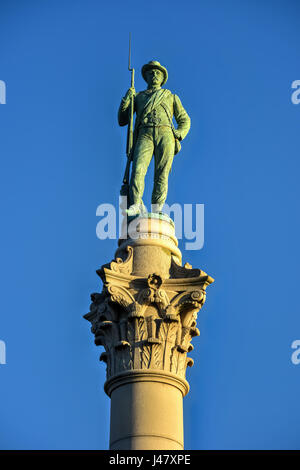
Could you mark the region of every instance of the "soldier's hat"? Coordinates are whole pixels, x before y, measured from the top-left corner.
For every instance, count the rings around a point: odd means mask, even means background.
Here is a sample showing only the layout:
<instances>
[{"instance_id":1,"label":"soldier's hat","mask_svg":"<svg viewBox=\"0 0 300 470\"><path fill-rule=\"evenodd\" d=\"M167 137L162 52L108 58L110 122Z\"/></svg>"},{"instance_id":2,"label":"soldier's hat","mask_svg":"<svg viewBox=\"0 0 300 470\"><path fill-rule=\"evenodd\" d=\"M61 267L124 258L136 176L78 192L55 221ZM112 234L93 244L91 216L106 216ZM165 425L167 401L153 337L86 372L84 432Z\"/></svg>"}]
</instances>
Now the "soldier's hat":
<instances>
[{"instance_id":1,"label":"soldier's hat","mask_svg":"<svg viewBox=\"0 0 300 470\"><path fill-rule=\"evenodd\" d=\"M146 72L151 69L155 68L160 70L163 73L164 77L162 84L163 86L167 81L168 77L168 73L166 68L161 65L158 61L151 61L142 66L141 72L144 79L146 82Z\"/></svg>"}]
</instances>

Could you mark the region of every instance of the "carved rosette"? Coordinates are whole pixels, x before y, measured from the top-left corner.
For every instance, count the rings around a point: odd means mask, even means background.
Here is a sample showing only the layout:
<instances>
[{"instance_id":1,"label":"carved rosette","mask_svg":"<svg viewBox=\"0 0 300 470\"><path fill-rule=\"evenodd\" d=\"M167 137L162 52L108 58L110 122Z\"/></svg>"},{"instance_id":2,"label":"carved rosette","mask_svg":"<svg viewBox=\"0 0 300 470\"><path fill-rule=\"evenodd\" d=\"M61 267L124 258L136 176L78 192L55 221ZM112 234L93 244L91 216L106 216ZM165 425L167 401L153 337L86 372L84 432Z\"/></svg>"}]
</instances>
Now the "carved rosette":
<instances>
[{"instance_id":1,"label":"carved rosette","mask_svg":"<svg viewBox=\"0 0 300 470\"><path fill-rule=\"evenodd\" d=\"M169 278L163 279L158 275L153 273L146 278L137 277L132 275L133 247L127 246L128 257L125 261L119 258L103 266L97 272L104 284L102 293L95 293L91 295L92 302L89 313L84 316L92 325L91 331L95 336L95 344L104 346L105 351L99 358L107 364L107 380L122 372L134 370L152 370L170 372L184 379L187 366L193 366L193 360L186 355L193 349L191 341L194 336L198 336L200 332L196 326L197 313L204 303L206 287L213 282L212 278L199 269L193 269L188 263L183 267L176 264L173 258Z\"/></svg>"}]
</instances>

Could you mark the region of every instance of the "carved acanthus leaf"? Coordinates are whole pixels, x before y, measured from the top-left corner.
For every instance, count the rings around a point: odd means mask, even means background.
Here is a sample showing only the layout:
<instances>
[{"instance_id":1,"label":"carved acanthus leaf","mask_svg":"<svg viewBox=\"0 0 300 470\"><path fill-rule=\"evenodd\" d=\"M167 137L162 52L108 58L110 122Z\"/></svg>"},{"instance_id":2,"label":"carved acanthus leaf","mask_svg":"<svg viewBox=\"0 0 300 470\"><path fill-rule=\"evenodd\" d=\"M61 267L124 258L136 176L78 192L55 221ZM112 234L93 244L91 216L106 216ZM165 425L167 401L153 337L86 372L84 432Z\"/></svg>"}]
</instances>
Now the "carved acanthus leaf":
<instances>
[{"instance_id":1,"label":"carved acanthus leaf","mask_svg":"<svg viewBox=\"0 0 300 470\"><path fill-rule=\"evenodd\" d=\"M123 371L137 369L155 369L167 371L184 377L187 365L192 365L192 360L187 357L187 353L192 350L191 339L200 334L196 326L197 313L205 301L205 288L213 280L199 269L193 269L190 265L180 266L173 259L170 272L172 277L163 279L159 274L152 273L146 279L132 275L133 257L132 247L128 245L128 257L124 260L118 258L103 266L98 272L102 279L104 284L103 292L91 294L92 302L89 313L84 317L91 322L96 344L104 346L106 352L101 355L101 360L107 363L107 377L109 378Z\"/></svg>"}]
</instances>

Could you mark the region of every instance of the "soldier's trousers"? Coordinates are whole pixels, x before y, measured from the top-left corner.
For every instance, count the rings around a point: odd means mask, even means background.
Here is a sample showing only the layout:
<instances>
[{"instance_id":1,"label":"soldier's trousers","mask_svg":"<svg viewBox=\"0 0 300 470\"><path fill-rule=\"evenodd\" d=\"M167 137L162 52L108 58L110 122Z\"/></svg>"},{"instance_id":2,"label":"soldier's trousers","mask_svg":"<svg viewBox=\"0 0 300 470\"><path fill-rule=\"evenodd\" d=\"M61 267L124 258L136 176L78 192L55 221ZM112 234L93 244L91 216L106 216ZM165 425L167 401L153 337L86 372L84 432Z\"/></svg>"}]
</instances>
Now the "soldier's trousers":
<instances>
[{"instance_id":1,"label":"soldier's trousers","mask_svg":"<svg viewBox=\"0 0 300 470\"><path fill-rule=\"evenodd\" d=\"M151 203L162 207L167 197L168 185L168 178L171 168L174 156L175 142L174 136L171 127L165 126L157 126L155 127L143 127L139 129L138 137L135 146L133 158L131 181L130 182L130 204L137 204L141 203L144 190L144 186L145 176L153 155L154 154L155 167L154 172L154 183Z\"/></svg>"}]
</instances>

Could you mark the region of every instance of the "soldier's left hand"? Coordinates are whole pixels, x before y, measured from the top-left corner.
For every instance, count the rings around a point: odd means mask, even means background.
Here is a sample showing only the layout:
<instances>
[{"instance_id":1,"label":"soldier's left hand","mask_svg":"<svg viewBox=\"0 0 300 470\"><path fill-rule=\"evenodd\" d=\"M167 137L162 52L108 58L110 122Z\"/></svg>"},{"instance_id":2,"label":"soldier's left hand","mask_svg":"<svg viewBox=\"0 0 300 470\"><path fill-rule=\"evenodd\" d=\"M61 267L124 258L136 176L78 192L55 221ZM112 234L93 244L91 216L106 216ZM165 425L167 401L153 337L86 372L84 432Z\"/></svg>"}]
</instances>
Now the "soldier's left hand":
<instances>
[{"instance_id":1,"label":"soldier's left hand","mask_svg":"<svg viewBox=\"0 0 300 470\"><path fill-rule=\"evenodd\" d=\"M175 129L174 132L175 137L180 141L182 140L181 136L180 131L179 131Z\"/></svg>"}]
</instances>

